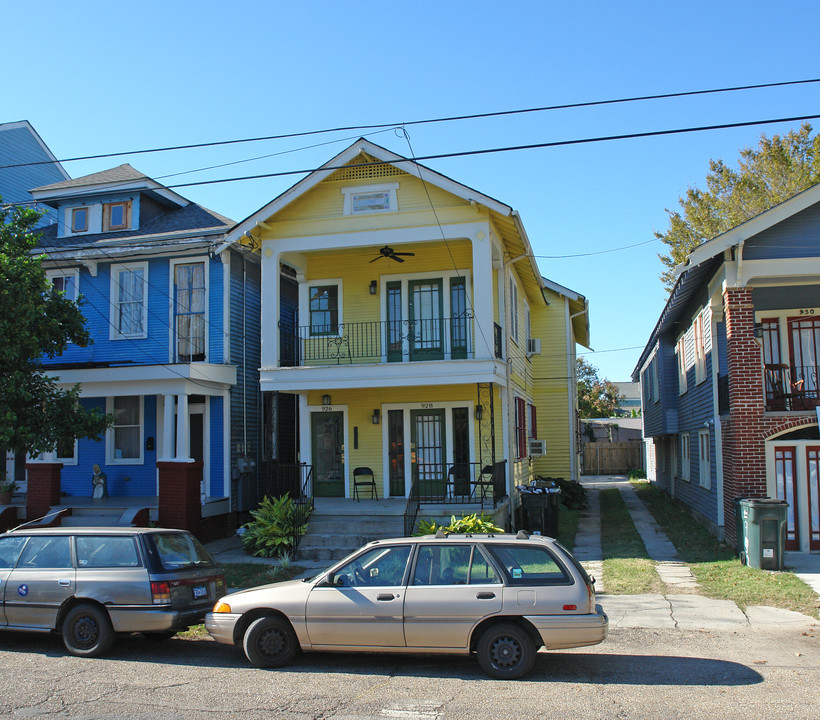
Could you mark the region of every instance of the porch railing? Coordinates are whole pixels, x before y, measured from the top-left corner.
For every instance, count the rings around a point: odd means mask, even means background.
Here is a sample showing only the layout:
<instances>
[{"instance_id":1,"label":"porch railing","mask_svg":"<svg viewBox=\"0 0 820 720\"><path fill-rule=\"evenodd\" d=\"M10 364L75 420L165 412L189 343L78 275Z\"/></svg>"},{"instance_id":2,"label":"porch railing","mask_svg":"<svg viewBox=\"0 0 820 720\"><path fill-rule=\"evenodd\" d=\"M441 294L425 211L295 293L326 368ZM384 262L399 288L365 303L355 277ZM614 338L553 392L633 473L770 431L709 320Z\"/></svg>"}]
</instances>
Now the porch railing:
<instances>
[{"instance_id":1,"label":"porch railing","mask_svg":"<svg viewBox=\"0 0 820 720\"><path fill-rule=\"evenodd\" d=\"M474 358L473 319L469 312L457 317L418 320L358 322L294 327L280 324L280 366L299 366L313 363L322 364L364 362L398 362L408 358L412 360L461 359Z\"/></svg>"},{"instance_id":2,"label":"porch railing","mask_svg":"<svg viewBox=\"0 0 820 720\"><path fill-rule=\"evenodd\" d=\"M412 535L415 529L416 521L420 506L420 501L418 489L418 482L414 480L411 484L411 487L404 515L404 536L408 537Z\"/></svg>"},{"instance_id":3,"label":"porch railing","mask_svg":"<svg viewBox=\"0 0 820 720\"><path fill-rule=\"evenodd\" d=\"M505 460L492 466L480 463L415 463L413 471L413 484L418 486L419 504L431 504L456 502L473 504L477 503L482 507L496 507L498 503L506 494Z\"/></svg>"},{"instance_id":4,"label":"porch railing","mask_svg":"<svg viewBox=\"0 0 820 720\"><path fill-rule=\"evenodd\" d=\"M265 475L261 478L260 499L265 496L278 498L288 493L293 502L295 511L294 524L294 531L292 539L292 553L294 557L302 535L297 531L311 514L314 506L314 500L311 489L312 485L312 466L305 464L286 464L273 462L267 466Z\"/></svg>"},{"instance_id":5,"label":"porch railing","mask_svg":"<svg viewBox=\"0 0 820 720\"><path fill-rule=\"evenodd\" d=\"M820 404L820 387L818 387L818 365L798 366L776 365L766 365L764 369L764 376L767 411L799 411L812 410Z\"/></svg>"}]
</instances>

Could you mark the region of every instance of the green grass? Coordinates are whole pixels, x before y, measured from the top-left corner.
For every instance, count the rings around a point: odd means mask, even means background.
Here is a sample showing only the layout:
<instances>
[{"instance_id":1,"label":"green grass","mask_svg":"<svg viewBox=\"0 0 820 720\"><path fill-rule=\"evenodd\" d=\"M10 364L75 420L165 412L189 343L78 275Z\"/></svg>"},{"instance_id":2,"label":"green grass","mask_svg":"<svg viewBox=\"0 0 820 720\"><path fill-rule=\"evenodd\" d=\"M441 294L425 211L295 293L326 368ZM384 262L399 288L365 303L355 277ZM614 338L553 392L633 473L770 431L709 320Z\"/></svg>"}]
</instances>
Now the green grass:
<instances>
[{"instance_id":1,"label":"green grass","mask_svg":"<svg viewBox=\"0 0 820 720\"><path fill-rule=\"evenodd\" d=\"M558 526L556 538L564 547L572 552L580 518L580 509L569 509L562 505L558 509Z\"/></svg>"},{"instance_id":2,"label":"green grass","mask_svg":"<svg viewBox=\"0 0 820 720\"><path fill-rule=\"evenodd\" d=\"M603 580L606 593L613 594L637 594L663 592L665 587L658 575L619 491L615 488L599 492L601 517L601 540L603 559Z\"/></svg>"},{"instance_id":3,"label":"green grass","mask_svg":"<svg viewBox=\"0 0 820 720\"><path fill-rule=\"evenodd\" d=\"M226 583L229 588L247 588L291 579L302 573L303 568L288 563L274 565L258 563L226 563L221 566L224 572Z\"/></svg>"},{"instance_id":4,"label":"green grass","mask_svg":"<svg viewBox=\"0 0 820 720\"><path fill-rule=\"evenodd\" d=\"M820 617L813 590L791 572L771 572L742 565L735 555L734 549L719 541L692 517L686 508L650 483L634 482L633 486L638 494L669 539L675 546L682 561L688 565L700 586L699 593L713 598L733 600L742 610L751 605L763 605L791 610L814 617Z\"/></svg>"}]
</instances>

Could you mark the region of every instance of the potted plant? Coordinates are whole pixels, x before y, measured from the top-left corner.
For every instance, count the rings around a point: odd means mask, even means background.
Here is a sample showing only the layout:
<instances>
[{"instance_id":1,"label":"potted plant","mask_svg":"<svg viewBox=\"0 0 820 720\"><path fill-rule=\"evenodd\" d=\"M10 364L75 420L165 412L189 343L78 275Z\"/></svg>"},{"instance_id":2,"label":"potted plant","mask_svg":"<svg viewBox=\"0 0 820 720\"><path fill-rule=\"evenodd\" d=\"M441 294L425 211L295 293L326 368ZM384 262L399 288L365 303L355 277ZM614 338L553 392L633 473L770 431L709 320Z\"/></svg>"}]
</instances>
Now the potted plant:
<instances>
[{"instance_id":1,"label":"potted plant","mask_svg":"<svg viewBox=\"0 0 820 720\"><path fill-rule=\"evenodd\" d=\"M11 480L0 479L0 505L6 505L10 504L13 491L17 488L17 483Z\"/></svg>"}]
</instances>

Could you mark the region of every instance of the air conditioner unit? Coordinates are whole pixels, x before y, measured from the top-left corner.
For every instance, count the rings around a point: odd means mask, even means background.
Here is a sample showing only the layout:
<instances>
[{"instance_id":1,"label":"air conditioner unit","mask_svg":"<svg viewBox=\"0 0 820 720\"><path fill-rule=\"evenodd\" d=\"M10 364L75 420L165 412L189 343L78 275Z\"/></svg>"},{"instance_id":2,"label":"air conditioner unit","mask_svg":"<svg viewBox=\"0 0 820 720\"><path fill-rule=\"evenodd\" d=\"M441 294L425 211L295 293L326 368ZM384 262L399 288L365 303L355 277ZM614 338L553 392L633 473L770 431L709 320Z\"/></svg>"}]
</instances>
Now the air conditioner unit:
<instances>
[{"instance_id":1,"label":"air conditioner unit","mask_svg":"<svg viewBox=\"0 0 820 720\"><path fill-rule=\"evenodd\" d=\"M529 338L527 341L527 354L528 356L541 353L541 338Z\"/></svg>"},{"instance_id":2,"label":"air conditioner unit","mask_svg":"<svg viewBox=\"0 0 820 720\"><path fill-rule=\"evenodd\" d=\"M528 455L531 457L536 457L545 456L547 452L546 444L546 440L531 438L529 440L529 450Z\"/></svg>"}]
</instances>

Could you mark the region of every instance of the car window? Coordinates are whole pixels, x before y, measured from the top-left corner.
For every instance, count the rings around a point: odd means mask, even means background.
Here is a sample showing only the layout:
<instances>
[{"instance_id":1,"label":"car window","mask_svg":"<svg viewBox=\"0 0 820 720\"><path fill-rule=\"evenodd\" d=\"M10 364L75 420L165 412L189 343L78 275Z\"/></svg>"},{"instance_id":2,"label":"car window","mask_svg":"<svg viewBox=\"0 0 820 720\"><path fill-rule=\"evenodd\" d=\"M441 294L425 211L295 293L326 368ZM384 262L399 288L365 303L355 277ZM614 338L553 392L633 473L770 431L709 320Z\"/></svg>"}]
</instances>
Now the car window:
<instances>
[{"instance_id":1,"label":"car window","mask_svg":"<svg viewBox=\"0 0 820 720\"><path fill-rule=\"evenodd\" d=\"M161 565L166 571L198 566L214 566L213 560L203 546L192 536L188 532L169 533L151 533L150 537Z\"/></svg>"},{"instance_id":2,"label":"car window","mask_svg":"<svg viewBox=\"0 0 820 720\"><path fill-rule=\"evenodd\" d=\"M28 536L8 536L0 538L0 567L5 569L14 567L18 559L24 544Z\"/></svg>"},{"instance_id":3,"label":"car window","mask_svg":"<svg viewBox=\"0 0 820 720\"><path fill-rule=\"evenodd\" d=\"M470 572L469 581L470 584L478 584L501 583L494 568L484 555L480 551L477 546L473 554Z\"/></svg>"},{"instance_id":4,"label":"car window","mask_svg":"<svg viewBox=\"0 0 820 720\"><path fill-rule=\"evenodd\" d=\"M31 537L26 545L18 562L17 568L37 569L66 568L72 568L70 541L68 536L35 536Z\"/></svg>"},{"instance_id":5,"label":"car window","mask_svg":"<svg viewBox=\"0 0 820 720\"><path fill-rule=\"evenodd\" d=\"M495 571L476 546L463 544L437 544L427 546L420 546L413 576L413 585L448 585L493 583L498 582Z\"/></svg>"},{"instance_id":6,"label":"car window","mask_svg":"<svg viewBox=\"0 0 820 720\"><path fill-rule=\"evenodd\" d=\"M140 562L133 537L127 536L76 536L76 547L78 566L82 568L138 567Z\"/></svg>"},{"instance_id":7,"label":"car window","mask_svg":"<svg viewBox=\"0 0 820 720\"><path fill-rule=\"evenodd\" d=\"M538 585L571 584L571 579L566 570L546 548L529 545L489 545L488 548L493 556L504 569L508 582L512 585Z\"/></svg>"},{"instance_id":8,"label":"car window","mask_svg":"<svg viewBox=\"0 0 820 720\"><path fill-rule=\"evenodd\" d=\"M399 546L385 546L373 548L361 554L334 572L335 585L354 587L361 586L398 586L403 584L405 572L410 554L410 545L401 545Z\"/></svg>"}]
</instances>

